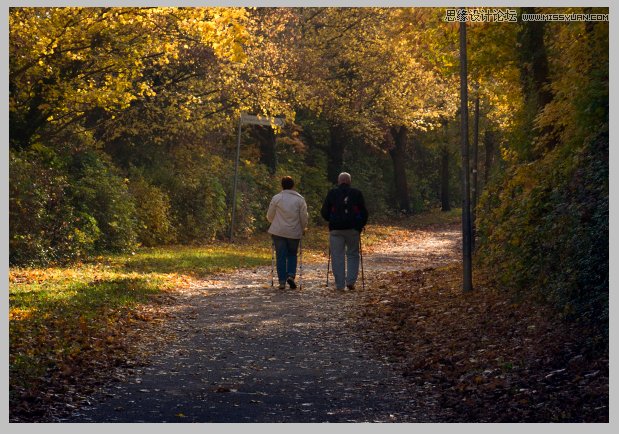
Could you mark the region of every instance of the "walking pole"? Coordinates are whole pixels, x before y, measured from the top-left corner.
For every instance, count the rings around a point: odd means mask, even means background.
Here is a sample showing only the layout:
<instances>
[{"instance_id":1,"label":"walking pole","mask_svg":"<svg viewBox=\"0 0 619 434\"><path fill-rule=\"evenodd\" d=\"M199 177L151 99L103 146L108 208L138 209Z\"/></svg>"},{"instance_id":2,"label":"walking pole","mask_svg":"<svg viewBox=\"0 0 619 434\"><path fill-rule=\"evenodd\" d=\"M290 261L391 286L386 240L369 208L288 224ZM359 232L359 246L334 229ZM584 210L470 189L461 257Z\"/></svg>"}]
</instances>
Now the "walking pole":
<instances>
[{"instance_id":1,"label":"walking pole","mask_svg":"<svg viewBox=\"0 0 619 434\"><path fill-rule=\"evenodd\" d=\"M303 268L303 255L302 242L302 238L299 243L300 253L300 266L299 285L299 290L303 289L302 288L302 284Z\"/></svg>"},{"instance_id":2,"label":"walking pole","mask_svg":"<svg viewBox=\"0 0 619 434\"><path fill-rule=\"evenodd\" d=\"M273 242L271 245L272 258L271 267L271 287L275 286L274 285L274 254L275 248Z\"/></svg>"},{"instance_id":3,"label":"walking pole","mask_svg":"<svg viewBox=\"0 0 619 434\"><path fill-rule=\"evenodd\" d=\"M362 245L361 236L361 232L360 234L359 245L360 257L361 261L362 281L362 289L365 290L364 270L363 261Z\"/></svg>"},{"instance_id":4,"label":"walking pole","mask_svg":"<svg viewBox=\"0 0 619 434\"><path fill-rule=\"evenodd\" d=\"M330 253L331 255L330 248L330 242L329 240L328 251L328 257L327 270L326 283L326 287L330 286L329 285L329 275L330 257Z\"/></svg>"}]
</instances>

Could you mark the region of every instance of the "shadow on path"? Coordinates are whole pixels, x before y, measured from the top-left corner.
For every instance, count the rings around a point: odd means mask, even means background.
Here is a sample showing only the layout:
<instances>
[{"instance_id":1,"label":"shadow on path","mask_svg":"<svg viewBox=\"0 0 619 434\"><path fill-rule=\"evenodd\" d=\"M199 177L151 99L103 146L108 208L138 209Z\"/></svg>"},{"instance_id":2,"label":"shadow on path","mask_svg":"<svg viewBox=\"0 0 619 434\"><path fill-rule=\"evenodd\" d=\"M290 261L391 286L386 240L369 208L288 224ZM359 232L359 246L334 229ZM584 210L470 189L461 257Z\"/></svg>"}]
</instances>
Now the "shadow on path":
<instances>
[{"instance_id":1,"label":"shadow on path","mask_svg":"<svg viewBox=\"0 0 619 434\"><path fill-rule=\"evenodd\" d=\"M149 355L148 364L128 370L94 397L92 406L76 410L66 422L437 422L439 412L435 402L414 385L407 382L387 360L373 355L357 331L351 315L363 295L360 281L356 292L339 292L325 287L326 257L324 263L304 264L302 290L278 290L270 286L270 267L244 269L232 274L222 274L180 293L169 310L170 319L162 326L149 327L150 336L135 345ZM431 231L416 231L417 242L379 246L364 254L366 291L371 291L371 276L391 271L442 265L458 258L459 231L455 226Z\"/></svg>"}]
</instances>

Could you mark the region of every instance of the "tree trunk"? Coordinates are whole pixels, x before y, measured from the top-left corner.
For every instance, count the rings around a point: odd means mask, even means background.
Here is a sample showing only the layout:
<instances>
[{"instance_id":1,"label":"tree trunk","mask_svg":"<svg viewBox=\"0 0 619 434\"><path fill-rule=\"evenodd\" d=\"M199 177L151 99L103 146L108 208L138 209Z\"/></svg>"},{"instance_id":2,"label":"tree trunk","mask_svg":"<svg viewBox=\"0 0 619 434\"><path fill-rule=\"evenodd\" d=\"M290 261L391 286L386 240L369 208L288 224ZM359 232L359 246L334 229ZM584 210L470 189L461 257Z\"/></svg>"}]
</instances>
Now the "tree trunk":
<instances>
[{"instance_id":1,"label":"tree trunk","mask_svg":"<svg viewBox=\"0 0 619 434\"><path fill-rule=\"evenodd\" d=\"M529 99L533 99L537 112L552 100L552 94L548 86L549 80L549 71L547 54L544 41L544 33L545 23L542 21L523 21L519 37L521 46L520 52L521 58L521 78L525 92L525 98ZM535 7L525 7L521 9L523 13L531 14L535 13Z\"/></svg>"},{"instance_id":2,"label":"tree trunk","mask_svg":"<svg viewBox=\"0 0 619 434\"><path fill-rule=\"evenodd\" d=\"M327 171L328 180L337 185L338 176L342 169L344 156L345 144L343 129L340 125L330 126L330 142L328 160Z\"/></svg>"},{"instance_id":3,"label":"tree trunk","mask_svg":"<svg viewBox=\"0 0 619 434\"><path fill-rule=\"evenodd\" d=\"M27 111L23 116L19 116L16 112L9 111L9 142L10 146L16 149L24 149L29 147L32 143L33 137L38 130L44 125L46 116L40 108L46 100L42 96L42 84L36 84L33 91L35 95L31 100Z\"/></svg>"},{"instance_id":4,"label":"tree trunk","mask_svg":"<svg viewBox=\"0 0 619 434\"><path fill-rule=\"evenodd\" d=\"M451 210L449 192L449 152L448 147L444 146L441 152L440 177L440 181L441 189L440 193L441 197L441 211L445 212Z\"/></svg>"},{"instance_id":5,"label":"tree trunk","mask_svg":"<svg viewBox=\"0 0 619 434\"><path fill-rule=\"evenodd\" d=\"M407 182L406 171L406 157L407 131L406 127L403 126L399 128L391 128L391 134L394 140L394 146L389 152L393 162L394 168L394 177L396 198L399 210L405 213L411 213L410 201Z\"/></svg>"},{"instance_id":6,"label":"tree trunk","mask_svg":"<svg viewBox=\"0 0 619 434\"><path fill-rule=\"evenodd\" d=\"M484 138L483 140L485 152L484 175L484 186L487 185L492 168L494 163L495 145L495 141L494 132L491 130L486 130L484 134Z\"/></svg>"},{"instance_id":7,"label":"tree trunk","mask_svg":"<svg viewBox=\"0 0 619 434\"><path fill-rule=\"evenodd\" d=\"M463 183L462 228L463 234L462 238L463 242L463 291L466 292L473 290L472 280L471 241L472 236L470 208L469 162L468 147L468 85L466 27L466 22L460 22L460 31L459 35L460 49L460 85L461 107L460 113L461 117L460 125L461 131L461 150Z\"/></svg>"},{"instance_id":8,"label":"tree trunk","mask_svg":"<svg viewBox=\"0 0 619 434\"><path fill-rule=\"evenodd\" d=\"M550 86L548 59L544 39L545 22L541 21L522 21L519 37L520 49L520 71L525 103L529 110L529 120L531 129L533 129L534 118L553 98ZM544 146L548 151L556 146L557 140L550 128L546 127L543 131L538 131L539 136L544 136ZM522 8L522 13L535 13L535 8L531 7ZM534 155L540 153L534 151Z\"/></svg>"},{"instance_id":9,"label":"tree trunk","mask_svg":"<svg viewBox=\"0 0 619 434\"><path fill-rule=\"evenodd\" d=\"M276 142L274 130L269 126L255 125L252 131L254 137L258 139L260 154L259 162L267 167L272 175L276 172L277 165L276 148Z\"/></svg>"},{"instance_id":10,"label":"tree trunk","mask_svg":"<svg viewBox=\"0 0 619 434\"><path fill-rule=\"evenodd\" d=\"M476 220L476 211L478 200L478 150L479 128L479 91L478 86L476 86L477 90L475 98L474 107L473 138L472 150L471 189L472 202L471 217L472 234L471 245L472 252L475 248Z\"/></svg>"},{"instance_id":11,"label":"tree trunk","mask_svg":"<svg viewBox=\"0 0 619 434\"><path fill-rule=\"evenodd\" d=\"M307 151L305 154L304 163L308 166L315 166L318 164L316 160L316 152L313 151L318 148L315 137L309 129L301 131L301 139L303 143L307 144Z\"/></svg>"}]
</instances>

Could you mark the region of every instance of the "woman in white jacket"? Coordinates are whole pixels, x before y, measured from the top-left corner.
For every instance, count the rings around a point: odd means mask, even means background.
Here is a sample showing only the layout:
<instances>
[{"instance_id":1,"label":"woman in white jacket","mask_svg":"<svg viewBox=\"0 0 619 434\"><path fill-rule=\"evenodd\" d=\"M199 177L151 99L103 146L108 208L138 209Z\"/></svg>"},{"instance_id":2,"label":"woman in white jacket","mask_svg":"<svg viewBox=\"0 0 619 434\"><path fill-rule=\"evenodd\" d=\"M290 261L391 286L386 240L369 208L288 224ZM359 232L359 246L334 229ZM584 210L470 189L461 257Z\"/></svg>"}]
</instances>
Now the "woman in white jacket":
<instances>
[{"instance_id":1,"label":"woman in white jacket","mask_svg":"<svg viewBox=\"0 0 619 434\"><path fill-rule=\"evenodd\" d=\"M271 224L268 231L272 236L276 254L276 265L279 284L279 289L284 289L287 282L292 290L296 288L295 280L297 264L297 253L300 241L308 222L307 205L304 198L297 192L293 190L294 182L290 176L285 176L281 182L283 190L272 198L267 214L267 219Z\"/></svg>"}]
</instances>

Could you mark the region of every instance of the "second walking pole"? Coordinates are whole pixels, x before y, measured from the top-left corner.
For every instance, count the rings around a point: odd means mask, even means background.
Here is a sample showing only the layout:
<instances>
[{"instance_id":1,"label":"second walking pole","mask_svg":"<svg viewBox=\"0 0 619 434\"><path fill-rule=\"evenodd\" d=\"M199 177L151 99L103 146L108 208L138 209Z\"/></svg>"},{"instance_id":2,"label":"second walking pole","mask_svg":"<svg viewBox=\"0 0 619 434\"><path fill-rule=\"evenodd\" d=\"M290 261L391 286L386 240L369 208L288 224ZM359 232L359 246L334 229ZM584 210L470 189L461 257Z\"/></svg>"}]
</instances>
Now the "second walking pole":
<instances>
[{"instance_id":1,"label":"second walking pole","mask_svg":"<svg viewBox=\"0 0 619 434\"><path fill-rule=\"evenodd\" d=\"M326 281L326 285L324 286L328 287L329 285L329 276L330 258L331 254L330 249L330 243L329 241L328 252L327 270Z\"/></svg>"},{"instance_id":2,"label":"second walking pole","mask_svg":"<svg viewBox=\"0 0 619 434\"><path fill-rule=\"evenodd\" d=\"M303 289L302 288L303 267L303 255L302 240L299 241L300 257L300 265L299 284L299 290Z\"/></svg>"},{"instance_id":3,"label":"second walking pole","mask_svg":"<svg viewBox=\"0 0 619 434\"><path fill-rule=\"evenodd\" d=\"M271 265L271 287L275 286L274 285L274 265L275 257L274 259L275 253L275 247L273 242L271 245L272 258Z\"/></svg>"},{"instance_id":4,"label":"second walking pole","mask_svg":"<svg viewBox=\"0 0 619 434\"><path fill-rule=\"evenodd\" d=\"M364 270L363 261L362 243L361 238L361 234L360 232L359 241L359 248L361 263L362 284L362 289L365 290Z\"/></svg>"}]
</instances>

